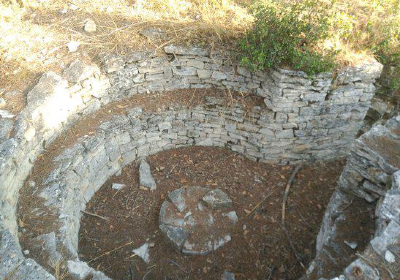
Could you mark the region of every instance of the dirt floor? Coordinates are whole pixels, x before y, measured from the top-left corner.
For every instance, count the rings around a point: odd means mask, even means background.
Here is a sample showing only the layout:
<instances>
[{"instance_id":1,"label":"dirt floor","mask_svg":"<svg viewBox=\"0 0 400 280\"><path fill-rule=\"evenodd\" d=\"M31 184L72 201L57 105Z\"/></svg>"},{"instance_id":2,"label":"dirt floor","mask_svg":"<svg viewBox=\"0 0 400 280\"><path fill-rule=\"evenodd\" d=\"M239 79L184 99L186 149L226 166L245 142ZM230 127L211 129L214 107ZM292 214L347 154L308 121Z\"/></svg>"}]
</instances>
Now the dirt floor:
<instances>
[{"instance_id":1,"label":"dirt floor","mask_svg":"<svg viewBox=\"0 0 400 280\"><path fill-rule=\"evenodd\" d=\"M221 274L226 270L235 273L236 279L297 279L306 272L297 260L286 236L280 225L283 193L288 179L294 167L274 165L253 162L240 155L224 149L203 147L192 147L162 152L151 156L147 159L157 183L157 189L152 192L139 187L138 166L134 163L124 168L122 175L112 177L95 195L88 204L86 211L108 218L106 220L90 215L84 215L81 222L79 250L81 259L115 279L221 279ZM232 200L239 219L232 233L232 241L207 256L187 256L177 251L164 238L158 230L158 216L161 205L168 193L173 190L185 186L204 186L217 187L227 193ZM315 255L315 243L324 211L344 165L344 161L334 161L303 166L297 174L290 192L286 212L286 225L302 264L306 266ZM132 250L146 243L150 243L150 263L146 264L143 260L133 254ZM111 188L111 183L124 183L126 187L118 191ZM268 199L257 208L255 207L268 195Z\"/></svg>"},{"instance_id":2,"label":"dirt floor","mask_svg":"<svg viewBox=\"0 0 400 280\"><path fill-rule=\"evenodd\" d=\"M54 164L53 160L66 149L73 146L81 137L94 134L100 123L105 122L115 115L126 115L129 110L135 107L141 107L145 113L157 110L164 110L170 106L183 106L189 108L204 104L205 97L210 96L222 98L227 106L233 106L237 103L241 104L245 111L250 110L254 106L259 106L263 104L262 98L252 95L243 95L239 93L213 89L191 89L189 90L179 90L167 92L150 94L136 95L131 98L109 104L93 114L83 117L69 129L64 131L57 139L48 146L40 157L36 161L32 171L24 186L20 191L20 196L18 202L18 217L21 234L20 241L22 245L28 248L31 239L48 232L57 230L59 225L55 222L58 216L57 209L53 209L44 206L44 199L38 196L43 187L42 182L54 170ZM29 182L35 182L35 188L29 187ZM38 215L39 212L46 213L45 215Z\"/></svg>"}]
</instances>

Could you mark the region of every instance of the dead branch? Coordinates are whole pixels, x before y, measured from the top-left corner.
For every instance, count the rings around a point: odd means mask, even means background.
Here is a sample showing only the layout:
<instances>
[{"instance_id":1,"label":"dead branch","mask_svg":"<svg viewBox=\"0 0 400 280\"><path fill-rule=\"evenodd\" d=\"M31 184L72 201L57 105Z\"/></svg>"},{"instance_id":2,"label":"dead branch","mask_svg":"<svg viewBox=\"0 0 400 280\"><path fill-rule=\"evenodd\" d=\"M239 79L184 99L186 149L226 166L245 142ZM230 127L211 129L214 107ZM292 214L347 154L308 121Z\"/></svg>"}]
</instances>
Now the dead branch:
<instances>
[{"instance_id":1,"label":"dead branch","mask_svg":"<svg viewBox=\"0 0 400 280\"><path fill-rule=\"evenodd\" d=\"M114 249L104 253L95 258L90 260L90 261L87 262L90 263L104 256L111 254L111 253L120 249L133 243L135 241L131 241Z\"/></svg>"},{"instance_id":2,"label":"dead branch","mask_svg":"<svg viewBox=\"0 0 400 280\"><path fill-rule=\"evenodd\" d=\"M269 193L268 193L266 197L259 202L247 215L247 217L251 215L256 211L257 211L260 206L265 203L270 196L277 190L280 188L278 187L274 189Z\"/></svg>"},{"instance_id":3,"label":"dead branch","mask_svg":"<svg viewBox=\"0 0 400 280\"><path fill-rule=\"evenodd\" d=\"M285 218L286 204L291 186L293 182L296 175L300 169L301 167L301 165L297 165L293 171L286 185L286 186L283 198L282 207L282 216L281 223L283 227L285 224Z\"/></svg>"},{"instance_id":4,"label":"dead branch","mask_svg":"<svg viewBox=\"0 0 400 280\"><path fill-rule=\"evenodd\" d=\"M82 210L81 211L82 213L95 217L108 221L109 221L109 218L102 216L101 216L97 214Z\"/></svg>"},{"instance_id":5,"label":"dead branch","mask_svg":"<svg viewBox=\"0 0 400 280\"><path fill-rule=\"evenodd\" d=\"M300 257L295 247L291 237L290 233L285 226L286 225L281 225L281 227L287 237L288 240L291 248L295 256L297 261L299 262L302 267L302 268L306 270L306 268L302 262Z\"/></svg>"}]
</instances>

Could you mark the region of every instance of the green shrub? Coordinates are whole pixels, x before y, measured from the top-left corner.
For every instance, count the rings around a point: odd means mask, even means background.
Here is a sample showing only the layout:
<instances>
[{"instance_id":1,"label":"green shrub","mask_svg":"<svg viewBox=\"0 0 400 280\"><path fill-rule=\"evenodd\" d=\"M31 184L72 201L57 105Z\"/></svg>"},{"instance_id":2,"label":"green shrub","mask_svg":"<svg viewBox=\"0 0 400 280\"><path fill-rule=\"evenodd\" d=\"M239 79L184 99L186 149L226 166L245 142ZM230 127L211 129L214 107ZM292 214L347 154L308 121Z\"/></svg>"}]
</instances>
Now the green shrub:
<instances>
[{"instance_id":1,"label":"green shrub","mask_svg":"<svg viewBox=\"0 0 400 280\"><path fill-rule=\"evenodd\" d=\"M311 0L298 1L290 3L283 1L276 2L271 0L259 1L254 7L255 21L254 27L239 41L240 59L242 64L254 70L262 70L273 67L280 66L288 66L293 69L302 70L311 75L321 72L332 70L335 66L334 59L335 53L331 51L323 53L318 47L318 44L329 35L332 17L330 7L322 2Z\"/></svg>"}]
</instances>

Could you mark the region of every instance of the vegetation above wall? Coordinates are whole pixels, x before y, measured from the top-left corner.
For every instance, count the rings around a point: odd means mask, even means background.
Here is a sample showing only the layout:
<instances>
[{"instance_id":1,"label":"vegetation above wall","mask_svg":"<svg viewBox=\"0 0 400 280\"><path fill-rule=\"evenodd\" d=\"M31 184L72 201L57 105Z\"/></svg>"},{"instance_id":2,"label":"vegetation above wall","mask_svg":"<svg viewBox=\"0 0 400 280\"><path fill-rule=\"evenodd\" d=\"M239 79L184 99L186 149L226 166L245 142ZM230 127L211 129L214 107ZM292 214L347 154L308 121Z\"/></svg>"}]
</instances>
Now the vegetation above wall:
<instances>
[{"instance_id":1,"label":"vegetation above wall","mask_svg":"<svg viewBox=\"0 0 400 280\"><path fill-rule=\"evenodd\" d=\"M170 43L202 46L230 51L239 51L242 63L253 69L263 69L278 65L303 70L310 74L321 72L354 63L369 56L374 56L388 67L386 73L389 78L388 86L393 90L399 90L399 60L400 0L304 0L300 1L288 0L279 1L271 0L125 0L76 0L72 1L20 0L0 0L0 83L8 90L25 87L44 71L57 69L80 56L93 59L101 52L113 52L122 53L145 48L159 49ZM84 25L91 19L95 25L95 32L85 32ZM78 51L70 53L67 46L71 42L76 43ZM153 36L147 36L142 32L152 28Z\"/></svg>"},{"instance_id":2,"label":"vegetation above wall","mask_svg":"<svg viewBox=\"0 0 400 280\"><path fill-rule=\"evenodd\" d=\"M396 0L358 0L354 1L332 0L316 0L289 1L257 0L250 6L250 10L255 17L254 25L240 41L239 47L241 51L241 62L254 69L263 69L278 65L285 65L295 69L303 70L310 74L331 70L335 67L355 63L369 55L376 56L384 65L396 66L391 71L390 75L398 78L391 81L391 88L399 89L399 58L400 2Z\"/></svg>"}]
</instances>

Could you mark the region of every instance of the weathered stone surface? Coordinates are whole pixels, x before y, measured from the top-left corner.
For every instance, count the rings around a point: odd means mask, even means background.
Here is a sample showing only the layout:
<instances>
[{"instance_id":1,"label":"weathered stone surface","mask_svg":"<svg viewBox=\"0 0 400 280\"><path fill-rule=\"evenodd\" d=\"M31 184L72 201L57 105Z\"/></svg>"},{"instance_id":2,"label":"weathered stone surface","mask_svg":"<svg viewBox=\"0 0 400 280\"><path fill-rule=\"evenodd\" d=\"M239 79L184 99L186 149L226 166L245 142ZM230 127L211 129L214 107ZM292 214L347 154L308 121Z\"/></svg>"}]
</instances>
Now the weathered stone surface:
<instances>
[{"instance_id":1,"label":"weathered stone surface","mask_svg":"<svg viewBox=\"0 0 400 280\"><path fill-rule=\"evenodd\" d=\"M113 183L111 187L112 187L112 189L116 190L120 190L125 187L127 186L124 184L117 183Z\"/></svg>"},{"instance_id":2,"label":"weathered stone surface","mask_svg":"<svg viewBox=\"0 0 400 280\"><path fill-rule=\"evenodd\" d=\"M148 188L151 190L155 190L156 188L156 183L151 173L150 167L148 163L146 161L142 160L140 164L139 171L139 177L140 185L144 187Z\"/></svg>"},{"instance_id":3,"label":"weathered stone surface","mask_svg":"<svg viewBox=\"0 0 400 280\"><path fill-rule=\"evenodd\" d=\"M221 190L219 189L214 189L210 191L201 199L207 205L213 209L219 209L228 208L232 207L232 201L228 196L228 195Z\"/></svg>"},{"instance_id":4,"label":"weathered stone surface","mask_svg":"<svg viewBox=\"0 0 400 280\"><path fill-rule=\"evenodd\" d=\"M83 28L85 32L90 33L96 32L97 28L97 26L95 22L91 19L87 19L85 23Z\"/></svg>"},{"instance_id":5,"label":"weathered stone surface","mask_svg":"<svg viewBox=\"0 0 400 280\"><path fill-rule=\"evenodd\" d=\"M362 259L358 259L355 261L345 269L344 275L346 276L348 280L356 280L361 278L365 280L379 280L380 278L376 270L363 260Z\"/></svg>"},{"instance_id":6,"label":"weathered stone surface","mask_svg":"<svg viewBox=\"0 0 400 280\"><path fill-rule=\"evenodd\" d=\"M56 90L62 89L67 87L67 81L61 78L60 76L53 72L47 72L41 76L40 80L35 86L27 95L27 100L28 104L32 104L33 105L37 103L42 104L46 98L54 94Z\"/></svg>"},{"instance_id":7,"label":"weathered stone surface","mask_svg":"<svg viewBox=\"0 0 400 280\"><path fill-rule=\"evenodd\" d=\"M149 39L154 40L165 40L168 38L166 32L162 30L159 28L148 28L141 30L139 33Z\"/></svg>"},{"instance_id":8,"label":"weathered stone surface","mask_svg":"<svg viewBox=\"0 0 400 280\"><path fill-rule=\"evenodd\" d=\"M70 183L53 184L46 187L56 192L52 198L51 204L61 209L63 230L58 233L60 239L74 251L77 243L74 232L80 220L67 210L72 205L83 205L82 199L88 199L105 180L122 166L138 158L165 149L196 144L200 145L223 146L246 155L255 160L267 160L284 163L304 158L324 159L328 155L339 157L344 155L359 128L375 89L372 84L378 73L379 66L358 67L353 74L337 78L339 89L334 92L328 91L332 80L326 75L317 76L309 81L301 73L279 70L272 76L268 73L252 73L233 64L225 65L223 58L214 54L211 59L207 52L198 48L165 47L172 54L161 58L155 56L153 52L147 54L139 53L121 57L111 54L102 61L108 78L95 71L90 77L71 74L70 82L51 72L43 75L38 84L27 94L27 107L17 115L12 139L0 140L0 180L0 212L5 216L5 224L16 234L15 210L18 192L30 170L35 159L61 132L71 126L80 116L95 112L103 105L135 94L182 88L214 87L267 97L272 112L261 106L255 107L245 114L237 107L228 108L218 104L199 113L194 110L171 110L161 118L172 126L161 124L161 131L157 124L148 123L145 116L141 114L122 122L109 122L96 132L111 135L125 125L133 138L129 140L124 136L111 146L111 138L99 137L106 149L74 151L75 155L57 162L59 173L54 173L54 179L66 178L71 179ZM377 172L369 175L370 184L365 184L363 194L385 181ZM83 194L68 184L87 184L89 180L93 185ZM297 133L289 138L276 138L276 132L293 129ZM145 131L153 129L169 135L167 140L161 136L143 136ZM394 172L392 165L378 161L376 168ZM152 75L163 74L163 79L146 80L146 74ZM85 168L77 161L84 161L89 168ZM296 141L310 141L308 146ZM333 143L318 147L320 142ZM310 92L320 92L324 98ZM307 102L299 100L301 93ZM261 129L269 129L264 136ZM280 147L271 149L271 143ZM376 155L368 154L368 160ZM379 196L382 189L376 189ZM180 71L173 72L172 67ZM387 128L393 132L397 129ZM181 117L174 115L179 112ZM135 124L130 123L135 118Z\"/></svg>"},{"instance_id":9,"label":"weathered stone surface","mask_svg":"<svg viewBox=\"0 0 400 280\"><path fill-rule=\"evenodd\" d=\"M4 98L0 98L0 109L4 108L5 107L7 103L5 99Z\"/></svg>"},{"instance_id":10,"label":"weathered stone surface","mask_svg":"<svg viewBox=\"0 0 400 280\"><path fill-rule=\"evenodd\" d=\"M337 254L341 251L334 248L340 248L340 244L337 244L338 236L342 238L344 233L337 232L340 221L350 219L341 211L356 195L370 202L379 199L375 212L377 225L374 238L370 241L371 250L384 258L391 253L390 248L400 243L400 226L399 219L400 207L399 203L400 199L399 187L400 171L398 171L398 160L393 160L397 153L397 149L387 153L381 144L393 145L399 138L400 119L394 118L389 121L387 126L376 126L356 140L347 159L347 163L340 177L338 186L327 207L317 241L317 255L307 271L307 275L325 275L328 271L332 274L331 267L326 264L333 261L337 258L343 259L343 255ZM376 269L372 267L361 258L359 258L347 267L344 272L347 279L357 279L357 275L363 279L380 279ZM396 258L389 257L389 261L396 262Z\"/></svg>"},{"instance_id":11,"label":"weathered stone surface","mask_svg":"<svg viewBox=\"0 0 400 280\"><path fill-rule=\"evenodd\" d=\"M383 257L386 251L388 246L394 244L399 244L400 242L400 225L394 221L391 221L385 229L382 234L372 239L370 243L372 247L377 253Z\"/></svg>"},{"instance_id":12,"label":"weathered stone surface","mask_svg":"<svg viewBox=\"0 0 400 280\"><path fill-rule=\"evenodd\" d=\"M181 227L177 227L166 224L160 224L160 230L165 234L167 239L168 239L179 249L181 249L183 244L189 236L189 232Z\"/></svg>"},{"instance_id":13,"label":"weathered stone surface","mask_svg":"<svg viewBox=\"0 0 400 280\"><path fill-rule=\"evenodd\" d=\"M12 272L9 276L10 277L6 277L7 280L22 280L20 279L29 280L56 280L55 277L50 274L45 270L37 263L34 260L30 259L26 259L19 265L17 269Z\"/></svg>"},{"instance_id":14,"label":"weathered stone surface","mask_svg":"<svg viewBox=\"0 0 400 280\"><path fill-rule=\"evenodd\" d=\"M132 250L133 253L139 257L143 259L144 262L148 264L150 262L149 249L149 245L150 244L146 243L144 244L138 248Z\"/></svg>"},{"instance_id":15,"label":"weathered stone surface","mask_svg":"<svg viewBox=\"0 0 400 280\"><path fill-rule=\"evenodd\" d=\"M170 192L168 197L172 203L167 200L163 202L160 212L160 223L159 227L166 238L177 248L186 254L195 255L204 255L209 253L228 243L231 239L229 231L236 223L238 219L235 211L231 210L225 210L226 207L231 208L232 204L231 200L223 193L217 192L212 193L208 197L212 198L212 202L208 205L217 206L216 209L221 209L221 205L224 206L224 210L215 210L213 207L204 205L203 197L211 192L208 187L196 187L182 188Z\"/></svg>"},{"instance_id":16,"label":"weathered stone surface","mask_svg":"<svg viewBox=\"0 0 400 280\"><path fill-rule=\"evenodd\" d=\"M192 47L186 47L173 45L169 45L165 47L164 46L164 50L167 54L184 55L203 56L208 56L208 51L205 50L200 48Z\"/></svg>"},{"instance_id":17,"label":"weathered stone surface","mask_svg":"<svg viewBox=\"0 0 400 280\"><path fill-rule=\"evenodd\" d=\"M1 117L0 119L11 119L15 117L15 115L6 110L0 110L0 117Z\"/></svg>"},{"instance_id":18,"label":"weathered stone surface","mask_svg":"<svg viewBox=\"0 0 400 280\"><path fill-rule=\"evenodd\" d=\"M235 274L231 272L227 271L224 271L221 277L221 280L235 280Z\"/></svg>"},{"instance_id":19,"label":"weathered stone surface","mask_svg":"<svg viewBox=\"0 0 400 280\"><path fill-rule=\"evenodd\" d=\"M57 242L56 237L54 232L50 232L52 233L40 235L34 239L38 242L34 245L39 248L40 248L42 252L42 256L46 259L46 261L51 267L55 267L57 263L61 261L62 259L62 255L58 252L57 247Z\"/></svg>"},{"instance_id":20,"label":"weathered stone surface","mask_svg":"<svg viewBox=\"0 0 400 280\"><path fill-rule=\"evenodd\" d=\"M80 60L75 60L77 61L72 62L69 67L64 70L63 74L66 79L70 82L73 83L77 83L82 81L92 76L96 71L98 72L99 70L95 68L97 67L87 65L85 64Z\"/></svg>"},{"instance_id":21,"label":"weathered stone surface","mask_svg":"<svg viewBox=\"0 0 400 280\"><path fill-rule=\"evenodd\" d=\"M9 138L10 134L11 131L14 125L14 121L11 119L0 119L0 142L1 142Z\"/></svg>"},{"instance_id":22,"label":"weathered stone surface","mask_svg":"<svg viewBox=\"0 0 400 280\"><path fill-rule=\"evenodd\" d=\"M114 54L109 54L111 55L106 55L103 59L103 66L106 73L112 73L117 71L123 69L125 63L123 59L120 57Z\"/></svg>"}]
</instances>

